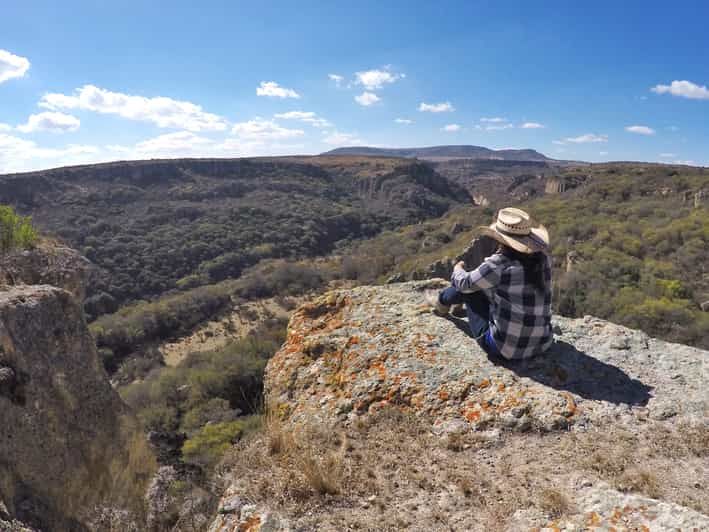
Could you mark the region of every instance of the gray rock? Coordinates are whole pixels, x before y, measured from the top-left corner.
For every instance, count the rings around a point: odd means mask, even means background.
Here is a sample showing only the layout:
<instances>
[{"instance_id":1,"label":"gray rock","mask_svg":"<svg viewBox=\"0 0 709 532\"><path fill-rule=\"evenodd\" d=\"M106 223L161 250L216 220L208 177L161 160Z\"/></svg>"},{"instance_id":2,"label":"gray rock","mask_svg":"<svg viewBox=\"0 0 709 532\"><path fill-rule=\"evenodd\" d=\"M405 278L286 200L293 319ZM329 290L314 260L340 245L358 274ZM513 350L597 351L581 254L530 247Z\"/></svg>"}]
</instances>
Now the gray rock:
<instances>
[{"instance_id":1,"label":"gray rock","mask_svg":"<svg viewBox=\"0 0 709 532\"><path fill-rule=\"evenodd\" d=\"M111 386L96 351L95 343L85 323L82 310L75 298L68 291L44 285L12 287L0 293L0 344L2 348L2 389L11 389L11 396L0 395L0 427L11 427L12 438L0 437L0 498L4 499L11 515L21 515L18 510L31 514L44 529L73 530L75 521L86 523L86 508L110 506L111 502L143 489L128 482L111 494L112 500L107 500L106 491L95 486L117 486L117 478L133 463L132 474L149 476L151 469L150 453L139 429L115 390ZM102 512L115 522L121 513L117 510ZM25 495L20 509L18 498L10 495L21 492ZM139 461L133 453L144 453Z\"/></svg>"}]
</instances>

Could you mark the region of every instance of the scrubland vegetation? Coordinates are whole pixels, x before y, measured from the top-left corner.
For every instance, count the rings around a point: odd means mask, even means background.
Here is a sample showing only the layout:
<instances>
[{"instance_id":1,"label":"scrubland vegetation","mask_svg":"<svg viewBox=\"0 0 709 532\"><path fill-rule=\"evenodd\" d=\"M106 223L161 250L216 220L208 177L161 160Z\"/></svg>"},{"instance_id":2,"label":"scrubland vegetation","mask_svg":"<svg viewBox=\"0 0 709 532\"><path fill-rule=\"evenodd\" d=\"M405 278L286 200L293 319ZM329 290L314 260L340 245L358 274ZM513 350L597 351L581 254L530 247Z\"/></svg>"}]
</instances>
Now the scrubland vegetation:
<instances>
[{"instance_id":1,"label":"scrubland vegetation","mask_svg":"<svg viewBox=\"0 0 709 532\"><path fill-rule=\"evenodd\" d=\"M136 412L146 431L185 434L187 438L182 449L184 460L206 467L212 466L231 445L260 423L263 372L267 361L283 342L285 333L285 322L273 321L263 325L247 337L235 340L214 351L193 353L176 368L158 368L143 378L119 389L122 397Z\"/></svg>"},{"instance_id":2,"label":"scrubland vegetation","mask_svg":"<svg viewBox=\"0 0 709 532\"><path fill-rule=\"evenodd\" d=\"M39 239L38 233L34 226L30 217L19 216L11 206L0 205L0 253L6 253L13 250L29 248L37 243Z\"/></svg>"}]
</instances>

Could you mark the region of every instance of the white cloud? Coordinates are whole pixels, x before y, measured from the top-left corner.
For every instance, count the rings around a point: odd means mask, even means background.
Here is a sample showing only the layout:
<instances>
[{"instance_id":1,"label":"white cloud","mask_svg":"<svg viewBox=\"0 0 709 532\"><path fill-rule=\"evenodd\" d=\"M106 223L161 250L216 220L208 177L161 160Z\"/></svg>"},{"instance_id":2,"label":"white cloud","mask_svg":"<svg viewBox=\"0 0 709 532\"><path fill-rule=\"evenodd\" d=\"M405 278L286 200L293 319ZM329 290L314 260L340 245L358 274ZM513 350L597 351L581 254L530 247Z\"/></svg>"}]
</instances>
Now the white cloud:
<instances>
[{"instance_id":1,"label":"white cloud","mask_svg":"<svg viewBox=\"0 0 709 532\"><path fill-rule=\"evenodd\" d=\"M132 157L139 158L160 158L187 157L201 155L205 154L213 148L214 143L211 139L199 136L189 131L181 131L162 135L137 143L131 152Z\"/></svg>"},{"instance_id":2,"label":"white cloud","mask_svg":"<svg viewBox=\"0 0 709 532\"><path fill-rule=\"evenodd\" d=\"M326 134L326 135L323 139L324 143L335 146L354 145L360 145L364 143L356 134L334 131Z\"/></svg>"},{"instance_id":3,"label":"white cloud","mask_svg":"<svg viewBox=\"0 0 709 532\"><path fill-rule=\"evenodd\" d=\"M419 104L418 110L422 112L431 112L435 113L446 112L451 112L455 110L453 106L450 102L446 102L430 104L423 102Z\"/></svg>"},{"instance_id":4,"label":"white cloud","mask_svg":"<svg viewBox=\"0 0 709 532\"><path fill-rule=\"evenodd\" d=\"M0 133L0 173L27 171L55 166L96 162L100 152L99 148L92 146L71 144L63 148L42 148L33 141Z\"/></svg>"},{"instance_id":5,"label":"white cloud","mask_svg":"<svg viewBox=\"0 0 709 532\"><path fill-rule=\"evenodd\" d=\"M383 69L375 69L357 72L355 74L355 84L364 86L365 89L369 91L377 89L381 89L384 85L393 83L400 79L404 78L405 74L393 73L386 67Z\"/></svg>"},{"instance_id":6,"label":"white cloud","mask_svg":"<svg viewBox=\"0 0 709 532\"><path fill-rule=\"evenodd\" d=\"M394 121L395 123L409 125L414 123L414 121L410 119L400 118L396 118Z\"/></svg>"},{"instance_id":7,"label":"white cloud","mask_svg":"<svg viewBox=\"0 0 709 532\"><path fill-rule=\"evenodd\" d=\"M16 129L24 133L29 133L37 131L62 132L72 132L78 130L80 126L80 120L74 116L58 112L43 112L30 115L26 124L18 125Z\"/></svg>"},{"instance_id":8,"label":"white cloud","mask_svg":"<svg viewBox=\"0 0 709 532\"><path fill-rule=\"evenodd\" d=\"M284 113L278 113L274 115L274 118L292 120L298 120L309 124L314 127L321 128L331 127L330 122L323 118L317 116L315 112L295 111L291 111Z\"/></svg>"},{"instance_id":9,"label":"white cloud","mask_svg":"<svg viewBox=\"0 0 709 532\"><path fill-rule=\"evenodd\" d=\"M354 97L355 101L359 104L363 106L370 106L382 100L376 94L369 92L365 91L361 94Z\"/></svg>"},{"instance_id":10,"label":"white cloud","mask_svg":"<svg viewBox=\"0 0 709 532\"><path fill-rule=\"evenodd\" d=\"M109 91L92 85L85 85L75 91L73 95L67 95L59 93L46 93L39 102L39 106L45 108L53 110L66 109L77 109L116 115L132 120L151 122L162 128L171 128L182 129L196 132L203 131L221 131L227 128L227 120L215 114L205 112L199 105L166 97L155 97L151 98Z\"/></svg>"},{"instance_id":11,"label":"white cloud","mask_svg":"<svg viewBox=\"0 0 709 532\"><path fill-rule=\"evenodd\" d=\"M8 124L2 123L0 123L0 132L5 131L10 131L12 128L13 127Z\"/></svg>"},{"instance_id":12,"label":"white cloud","mask_svg":"<svg viewBox=\"0 0 709 532\"><path fill-rule=\"evenodd\" d=\"M526 122L519 126L519 127L523 129L539 129L544 128L546 127L542 124L534 122Z\"/></svg>"},{"instance_id":13,"label":"white cloud","mask_svg":"<svg viewBox=\"0 0 709 532\"><path fill-rule=\"evenodd\" d=\"M480 118L480 122L485 123L501 123L508 122L507 118L501 117L482 117L484 118Z\"/></svg>"},{"instance_id":14,"label":"white cloud","mask_svg":"<svg viewBox=\"0 0 709 532\"><path fill-rule=\"evenodd\" d=\"M328 74L328 78L332 81L334 82L337 87L340 87L342 82L344 79L344 77L340 75L330 73L332 74Z\"/></svg>"},{"instance_id":15,"label":"white cloud","mask_svg":"<svg viewBox=\"0 0 709 532\"><path fill-rule=\"evenodd\" d=\"M252 141L256 141L279 140L297 137L304 135L304 131L299 129L291 129L285 128L272 121L256 118L256 119L235 124L231 130L232 134L236 136L240 139L244 139Z\"/></svg>"},{"instance_id":16,"label":"white cloud","mask_svg":"<svg viewBox=\"0 0 709 532\"><path fill-rule=\"evenodd\" d=\"M458 124L449 124L444 126L441 130L447 132L457 132L461 130L461 126Z\"/></svg>"},{"instance_id":17,"label":"white cloud","mask_svg":"<svg viewBox=\"0 0 709 532\"><path fill-rule=\"evenodd\" d=\"M0 84L10 79L23 77L30 68L30 63L27 58L15 55L4 49L0 49Z\"/></svg>"},{"instance_id":18,"label":"white cloud","mask_svg":"<svg viewBox=\"0 0 709 532\"><path fill-rule=\"evenodd\" d=\"M279 98L300 98L300 95L293 89L281 87L277 82L271 81L266 82L262 81L255 91L258 96L276 97Z\"/></svg>"},{"instance_id":19,"label":"white cloud","mask_svg":"<svg viewBox=\"0 0 709 532\"><path fill-rule=\"evenodd\" d=\"M696 164L695 161L691 160L675 160L671 162L674 164L682 165L693 166Z\"/></svg>"},{"instance_id":20,"label":"white cloud","mask_svg":"<svg viewBox=\"0 0 709 532\"><path fill-rule=\"evenodd\" d=\"M509 129L515 127L511 124L499 123L495 123L491 124L488 124L483 128L488 131Z\"/></svg>"},{"instance_id":21,"label":"white cloud","mask_svg":"<svg viewBox=\"0 0 709 532\"><path fill-rule=\"evenodd\" d=\"M625 127L625 130L632 133L649 136L651 135L655 135L655 130L647 126L639 125L629 126Z\"/></svg>"},{"instance_id":22,"label":"white cloud","mask_svg":"<svg viewBox=\"0 0 709 532\"><path fill-rule=\"evenodd\" d=\"M579 144L584 143L603 143L608 141L608 135L599 135L588 133L580 136L567 138L563 140L559 140L551 141L555 144L564 145L562 144L571 143Z\"/></svg>"},{"instance_id":23,"label":"white cloud","mask_svg":"<svg viewBox=\"0 0 709 532\"><path fill-rule=\"evenodd\" d=\"M659 157L664 158L674 158L678 156L674 153L661 153L660 152Z\"/></svg>"},{"instance_id":24,"label":"white cloud","mask_svg":"<svg viewBox=\"0 0 709 532\"><path fill-rule=\"evenodd\" d=\"M651 91L660 94L670 94L674 96L682 97L690 99L698 99L709 100L709 89L705 86L701 86L690 81L684 80L673 80L670 85L665 85L659 84L651 88Z\"/></svg>"}]
</instances>

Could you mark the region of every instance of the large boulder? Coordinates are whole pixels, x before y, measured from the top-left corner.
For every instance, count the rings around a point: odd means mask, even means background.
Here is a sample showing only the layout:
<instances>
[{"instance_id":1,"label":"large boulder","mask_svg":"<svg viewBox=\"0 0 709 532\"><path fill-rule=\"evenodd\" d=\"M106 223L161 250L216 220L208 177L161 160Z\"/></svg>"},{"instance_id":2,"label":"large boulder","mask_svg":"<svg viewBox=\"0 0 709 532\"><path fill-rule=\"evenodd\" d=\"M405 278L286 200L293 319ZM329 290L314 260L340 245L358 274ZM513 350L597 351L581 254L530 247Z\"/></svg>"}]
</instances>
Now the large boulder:
<instances>
[{"instance_id":1,"label":"large boulder","mask_svg":"<svg viewBox=\"0 0 709 532\"><path fill-rule=\"evenodd\" d=\"M591 317L576 319L554 317L555 343L547 353L527 361L511 362L490 359L469 335L465 319L435 317L423 302L423 291L447 285L443 279L332 291L300 307L291 318L285 345L268 363L265 384L267 409L282 422L295 450L282 451L284 434L274 436L272 426L257 446L238 450L244 456L259 455L235 470L211 530L337 530L371 526L389 530L539 530L581 530L589 528L628 530L703 530L709 528L705 491L709 485L709 352L661 341L642 333ZM327 493L305 513L301 503L290 503L283 493L313 472L340 468L339 488L308 485L293 492L300 498L308 489ZM304 437L312 427L336 438L330 451L325 437L314 442ZM390 418L392 409L416 420L394 425L376 420Z\"/></svg>"},{"instance_id":2,"label":"large boulder","mask_svg":"<svg viewBox=\"0 0 709 532\"><path fill-rule=\"evenodd\" d=\"M266 378L266 395L269 406L286 411L293 418L317 417L325 422L344 423L390 403L401 404L432 417L435 426L455 420L470 424L471 429L494 426L524 430L566 430L572 425L599 425L623 419L629 423L638 416L657 418L694 418L706 416L709 407L707 353L688 346L671 344L651 338L644 333L590 317L582 319L554 318L555 345L545 354L524 362L503 362L489 359L469 336L465 320L435 318L422 302L424 289L445 287L443 279L394 284L384 287L361 287L327 294L297 310L290 321L288 338L282 349L269 361Z\"/></svg>"}]
</instances>

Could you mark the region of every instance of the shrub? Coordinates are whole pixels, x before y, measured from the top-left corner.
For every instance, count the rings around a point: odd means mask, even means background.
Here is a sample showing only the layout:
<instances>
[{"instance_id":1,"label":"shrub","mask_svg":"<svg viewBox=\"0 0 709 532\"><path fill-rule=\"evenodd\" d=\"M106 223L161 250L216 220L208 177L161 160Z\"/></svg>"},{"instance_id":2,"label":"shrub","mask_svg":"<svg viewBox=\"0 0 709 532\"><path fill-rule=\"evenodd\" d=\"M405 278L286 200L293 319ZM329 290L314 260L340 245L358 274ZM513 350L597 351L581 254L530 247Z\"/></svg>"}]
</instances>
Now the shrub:
<instances>
[{"instance_id":1,"label":"shrub","mask_svg":"<svg viewBox=\"0 0 709 532\"><path fill-rule=\"evenodd\" d=\"M226 451L246 433L255 430L260 424L260 416L251 416L234 421L208 424L183 444L182 451L184 460L204 466L210 466L219 461Z\"/></svg>"},{"instance_id":2,"label":"shrub","mask_svg":"<svg viewBox=\"0 0 709 532\"><path fill-rule=\"evenodd\" d=\"M15 249L26 249L32 247L37 243L39 236L33 225L30 217L23 217L17 214L13 208L9 206L0 205L0 252L6 253Z\"/></svg>"}]
</instances>

